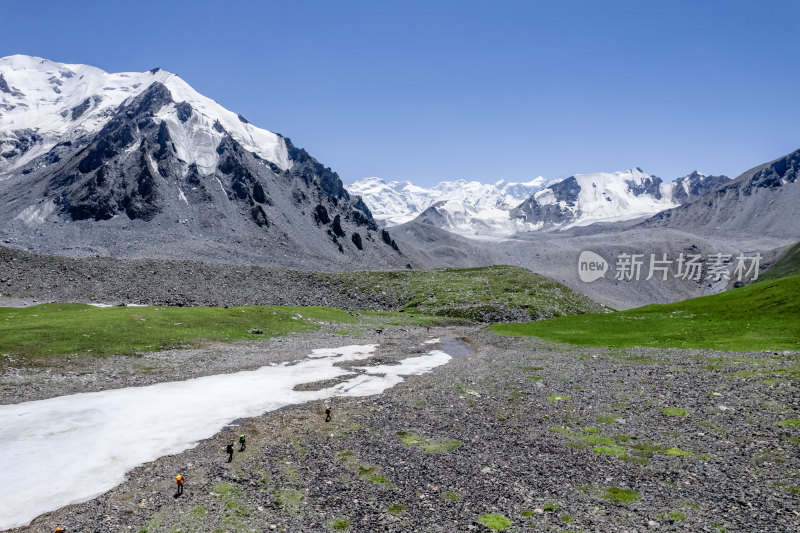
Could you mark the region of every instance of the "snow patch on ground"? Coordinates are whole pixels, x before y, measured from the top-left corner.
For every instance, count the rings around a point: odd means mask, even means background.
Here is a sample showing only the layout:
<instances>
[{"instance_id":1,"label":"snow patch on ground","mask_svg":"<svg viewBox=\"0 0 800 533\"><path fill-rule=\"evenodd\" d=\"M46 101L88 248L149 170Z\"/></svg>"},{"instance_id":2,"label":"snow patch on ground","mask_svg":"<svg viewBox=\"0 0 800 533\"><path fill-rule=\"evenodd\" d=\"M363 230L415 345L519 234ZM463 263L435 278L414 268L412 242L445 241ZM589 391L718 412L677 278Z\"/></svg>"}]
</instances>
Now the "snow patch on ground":
<instances>
[{"instance_id":1,"label":"snow patch on ground","mask_svg":"<svg viewBox=\"0 0 800 533\"><path fill-rule=\"evenodd\" d=\"M401 360L400 364L356 367L362 373L333 387L315 391L294 391L296 385L340 377L353 372L335 364L372 357L378 344L315 350L308 358L297 362L266 366L257 370L202 377L190 380L72 395L37 401L0 406L0 471L4 475L0 487L0 530L23 525L43 513L97 496L122 482L126 472L140 465L166 455L179 453L212 436L234 419L256 416L289 405L321 400L335 396L364 396L377 394L403 381L405 376L422 374L448 362L451 356L439 350Z\"/></svg>"},{"instance_id":2,"label":"snow patch on ground","mask_svg":"<svg viewBox=\"0 0 800 533\"><path fill-rule=\"evenodd\" d=\"M53 200L48 200L42 203L32 205L20 212L15 218L15 220L20 220L27 225L32 226L39 225L45 222L46 218L53 213L56 207Z\"/></svg>"}]
</instances>

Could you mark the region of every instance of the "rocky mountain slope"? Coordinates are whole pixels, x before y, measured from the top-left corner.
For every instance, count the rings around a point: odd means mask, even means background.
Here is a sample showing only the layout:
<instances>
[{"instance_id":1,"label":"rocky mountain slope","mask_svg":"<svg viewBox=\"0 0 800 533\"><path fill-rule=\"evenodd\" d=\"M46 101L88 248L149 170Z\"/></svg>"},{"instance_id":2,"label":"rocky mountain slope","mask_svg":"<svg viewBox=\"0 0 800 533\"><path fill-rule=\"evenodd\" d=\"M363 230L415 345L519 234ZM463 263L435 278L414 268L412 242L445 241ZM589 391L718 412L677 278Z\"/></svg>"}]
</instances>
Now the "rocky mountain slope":
<instances>
[{"instance_id":1,"label":"rocky mountain slope","mask_svg":"<svg viewBox=\"0 0 800 533\"><path fill-rule=\"evenodd\" d=\"M800 171L800 149L787 155L749 170L730 182L717 189L707 196L673 209L659 213L644 222L645 227L695 228L708 232L729 232L792 238L800 234L800 181L797 176Z\"/></svg>"},{"instance_id":2,"label":"rocky mountain slope","mask_svg":"<svg viewBox=\"0 0 800 533\"><path fill-rule=\"evenodd\" d=\"M94 255L189 258L332 269L355 265L366 267L392 266L402 261L398 248L388 233L377 226L367 205L347 192L337 174L280 135L253 126L244 118L199 94L177 76L157 68L145 73L109 74L90 66L61 64L26 56L0 58L0 240L14 247L79 256Z\"/></svg>"}]
</instances>

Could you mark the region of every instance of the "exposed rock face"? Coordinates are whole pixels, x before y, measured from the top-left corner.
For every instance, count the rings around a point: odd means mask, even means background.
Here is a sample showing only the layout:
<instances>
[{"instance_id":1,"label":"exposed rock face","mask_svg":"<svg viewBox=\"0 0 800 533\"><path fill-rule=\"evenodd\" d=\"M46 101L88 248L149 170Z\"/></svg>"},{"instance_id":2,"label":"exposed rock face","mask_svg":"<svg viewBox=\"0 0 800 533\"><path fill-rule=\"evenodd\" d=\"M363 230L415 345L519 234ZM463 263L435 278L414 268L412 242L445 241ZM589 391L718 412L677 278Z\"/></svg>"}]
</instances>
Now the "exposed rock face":
<instances>
[{"instance_id":1,"label":"exposed rock face","mask_svg":"<svg viewBox=\"0 0 800 533\"><path fill-rule=\"evenodd\" d=\"M715 176L707 176L695 171L688 175L677 179L673 182L675 186L673 189L673 199L678 203L682 205L696 200L714 190L731 181L728 177L723 175Z\"/></svg>"},{"instance_id":2,"label":"exposed rock face","mask_svg":"<svg viewBox=\"0 0 800 533\"><path fill-rule=\"evenodd\" d=\"M76 103L58 115L61 125L51 131L25 130L0 130L0 172L0 229L0 238L8 245L39 251L80 256L94 254L129 257L166 256L227 261L233 259L288 266L330 269L350 267L389 267L403 261L394 241L384 235L361 198L348 195L338 175L286 138L260 129L198 94L175 76L157 69L137 76L148 82L115 107L108 103L115 96L72 98ZM5 77L0 84L0 103L6 106L23 105L22 96L15 96ZM0 59L0 73L13 72L19 62L29 69L41 65L18 57ZM59 74L58 85L68 95L69 79ZM91 76L111 76L94 69ZM42 62L44 69L57 64Z\"/></svg>"},{"instance_id":3,"label":"exposed rock face","mask_svg":"<svg viewBox=\"0 0 800 533\"><path fill-rule=\"evenodd\" d=\"M785 156L747 171L734 180L721 186L712 192L680 207L659 213L644 222L643 226L658 227L689 228L710 232L739 232L754 235L765 235L779 237L790 237L800 235L800 183L797 176L800 171L800 149Z\"/></svg>"}]
</instances>

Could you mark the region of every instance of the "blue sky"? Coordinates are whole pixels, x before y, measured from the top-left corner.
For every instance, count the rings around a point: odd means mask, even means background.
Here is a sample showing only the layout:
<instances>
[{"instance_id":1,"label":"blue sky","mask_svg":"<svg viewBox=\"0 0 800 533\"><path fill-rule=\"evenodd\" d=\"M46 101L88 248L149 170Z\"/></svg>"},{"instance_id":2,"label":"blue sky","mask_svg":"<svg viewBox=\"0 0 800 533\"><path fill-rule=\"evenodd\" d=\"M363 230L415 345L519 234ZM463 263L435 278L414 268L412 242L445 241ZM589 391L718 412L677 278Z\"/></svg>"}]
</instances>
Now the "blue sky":
<instances>
[{"instance_id":1,"label":"blue sky","mask_svg":"<svg viewBox=\"0 0 800 533\"><path fill-rule=\"evenodd\" d=\"M159 66L176 73L200 91L259 126L284 134L338 173L346 183L367 175L432 184L444 179L519 180L639 167L669 180L694 170L733 175L800 147L800 74L799 1L544 2L460 1L370 1L366 2L330 1L234 2L16 2L3 8L0 56L21 52L63 62L92 64L108 71L141 71Z\"/></svg>"}]
</instances>

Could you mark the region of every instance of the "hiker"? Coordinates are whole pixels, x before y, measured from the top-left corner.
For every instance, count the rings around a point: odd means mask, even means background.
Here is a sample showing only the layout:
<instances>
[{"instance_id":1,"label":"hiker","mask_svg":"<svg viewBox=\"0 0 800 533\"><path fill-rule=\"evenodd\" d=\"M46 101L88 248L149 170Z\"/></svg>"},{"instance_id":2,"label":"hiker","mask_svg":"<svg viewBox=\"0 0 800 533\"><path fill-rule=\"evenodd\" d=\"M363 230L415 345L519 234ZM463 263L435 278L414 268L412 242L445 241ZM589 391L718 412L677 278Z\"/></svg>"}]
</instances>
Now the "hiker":
<instances>
[{"instance_id":1,"label":"hiker","mask_svg":"<svg viewBox=\"0 0 800 533\"><path fill-rule=\"evenodd\" d=\"M226 446L226 452L229 455L228 462L231 462L234 452L234 446L232 442Z\"/></svg>"},{"instance_id":2,"label":"hiker","mask_svg":"<svg viewBox=\"0 0 800 533\"><path fill-rule=\"evenodd\" d=\"M61 527L58 527L55 529L55 533L66 533L66 529Z\"/></svg>"},{"instance_id":3,"label":"hiker","mask_svg":"<svg viewBox=\"0 0 800 533\"><path fill-rule=\"evenodd\" d=\"M326 416L325 421L328 422L331 420L331 409L330 405L326 405L325 408L325 412Z\"/></svg>"},{"instance_id":4,"label":"hiker","mask_svg":"<svg viewBox=\"0 0 800 533\"><path fill-rule=\"evenodd\" d=\"M239 438L240 448L240 452L245 450L246 446L246 438L245 434L241 434Z\"/></svg>"},{"instance_id":5,"label":"hiker","mask_svg":"<svg viewBox=\"0 0 800 533\"><path fill-rule=\"evenodd\" d=\"M176 476L177 490L176 495L184 494L183 493L184 479L182 475L180 474Z\"/></svg>"}]
</instances>

